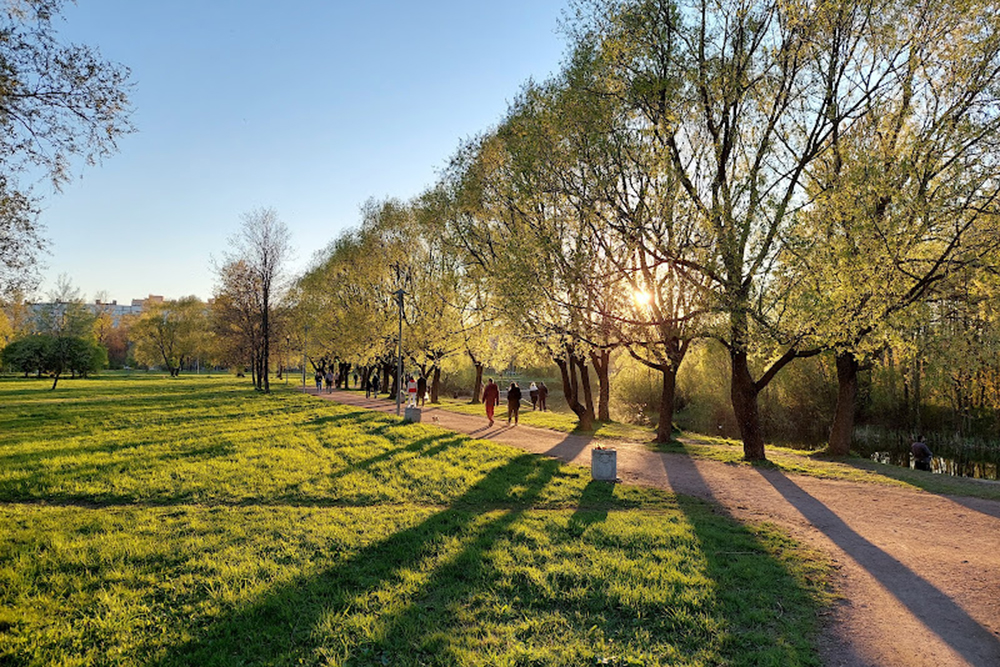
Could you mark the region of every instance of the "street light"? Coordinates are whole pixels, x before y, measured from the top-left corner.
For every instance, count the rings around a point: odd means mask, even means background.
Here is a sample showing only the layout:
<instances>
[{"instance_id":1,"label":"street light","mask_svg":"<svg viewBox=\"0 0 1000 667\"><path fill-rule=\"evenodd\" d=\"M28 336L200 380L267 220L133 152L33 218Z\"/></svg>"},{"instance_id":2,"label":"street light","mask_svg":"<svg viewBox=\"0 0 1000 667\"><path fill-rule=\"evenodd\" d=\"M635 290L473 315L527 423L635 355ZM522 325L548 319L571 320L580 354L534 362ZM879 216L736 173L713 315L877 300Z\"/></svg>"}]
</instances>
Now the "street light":
<instances>
[{"instance_id":1,"label":"street light","mask_svg":"<svg viewBox=\"0 0 1000 667\"><path fill-rule=\"evenodd\" d=\"M402 332L403 310L403 297L405 294L404 290L400 289L393 294L396 296L399 309L398 350L398 358L396 382L397 393L396 400L396 413L398 417L401 413L401 405L403 361L402 352Z\"/></svg>"},{"instance_id":2,"label":"street light","mask_svg":"<svg viewBox=\"0 0 1000 667\"><path fill-rule=\"evenodd\" d=\"M308 332L309 326L305 324L304 331L303 356L302 367L302 389L304 394L306 391L306 370L307 350Z\"/></svg>"}]
</instances>

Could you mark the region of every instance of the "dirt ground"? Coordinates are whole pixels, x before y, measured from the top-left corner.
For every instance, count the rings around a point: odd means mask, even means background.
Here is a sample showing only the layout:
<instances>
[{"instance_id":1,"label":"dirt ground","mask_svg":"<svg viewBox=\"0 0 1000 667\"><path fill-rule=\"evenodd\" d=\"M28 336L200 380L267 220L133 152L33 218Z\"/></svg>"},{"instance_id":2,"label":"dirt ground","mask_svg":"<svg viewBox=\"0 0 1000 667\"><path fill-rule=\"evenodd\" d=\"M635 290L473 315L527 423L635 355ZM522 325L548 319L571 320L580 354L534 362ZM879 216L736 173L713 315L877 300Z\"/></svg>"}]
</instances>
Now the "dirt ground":
<instances>
[{"instance_id":1,"label":"dirt ground","mask_svg":"<svg viewBox=\"0 0 1000 667\"><path fill-rule=\"evenodd\" d=\"M710 501L738 519L757 522L768 521L784 527L797 539L828 554L836 568L833 584L841 598L825 624L819 647L826 665L833 667L885 667L1000 666L1000 502L936 495L918 490L814 478L648 451L641 445L616 443L618 476L624 482L659 487ZM590 466L590 450L597 442L587 438L523 426L510 427L500 420L491 429L484 418L453 413L429 407L423 410L422 421L477 437L490 439L581 466ZM370 400L353 392L339 391L321 396L355 406L394 412L395 404Z\"/></svg>"}]
</instances>

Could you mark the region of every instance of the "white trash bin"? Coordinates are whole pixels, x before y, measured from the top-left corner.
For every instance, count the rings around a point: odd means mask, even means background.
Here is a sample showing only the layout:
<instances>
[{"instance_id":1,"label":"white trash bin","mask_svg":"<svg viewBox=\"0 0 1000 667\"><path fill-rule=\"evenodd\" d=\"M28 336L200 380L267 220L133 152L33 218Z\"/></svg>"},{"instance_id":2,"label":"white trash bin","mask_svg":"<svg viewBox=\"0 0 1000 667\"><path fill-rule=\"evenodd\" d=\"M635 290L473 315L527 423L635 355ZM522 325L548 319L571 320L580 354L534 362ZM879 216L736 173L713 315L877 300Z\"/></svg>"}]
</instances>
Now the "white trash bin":
<instances>
[{"instance_id":1,"label":"white trash bin","mask_svg":"<svg viewBox=\"0 0 1000 667\"><path fill-rule=\"evenodd\" d=\"M617 479L617 469L616 450L608 448L595 448L591 450L592 456L592 477L594 480L615 482Z\"/></svg>"}]
</instances>

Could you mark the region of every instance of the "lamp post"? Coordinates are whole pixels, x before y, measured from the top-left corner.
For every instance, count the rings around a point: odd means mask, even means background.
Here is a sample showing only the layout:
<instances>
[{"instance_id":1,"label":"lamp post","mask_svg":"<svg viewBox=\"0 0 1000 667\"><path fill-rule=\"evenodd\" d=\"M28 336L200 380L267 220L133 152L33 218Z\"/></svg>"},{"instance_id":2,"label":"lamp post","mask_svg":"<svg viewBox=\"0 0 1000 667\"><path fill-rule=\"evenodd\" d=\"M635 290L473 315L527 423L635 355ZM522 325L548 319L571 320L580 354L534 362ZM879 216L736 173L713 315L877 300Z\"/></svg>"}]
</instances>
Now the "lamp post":
<instances>
[{"instance_id":1,"label":"lamp post","mask_svg":"<svg viewBox=\"0 0 1000 667\"><path fill-rule=\"evenodd\" d=\"M396 383L397 394L396 399L396 413L398 417L401 413L401 404L402 384L403 380L402 375L403 370L402 343L403 300L405 294L404 290L400 289L393 294L397 299L397 303L399 310L398 347L398 357Z\"/></svg>"},{"instance_id":2,"label":"lamp post","mask_svg":"<svg viewBox=\"0 0 1000 667\"><path fill-rule=\"evenodd\" d=\"M309 326L305 324L304 331L303 356L302 367L302 389L305 394L306 391L306 370L307 350L308 332Z\"/></svg>"}]
</instances>

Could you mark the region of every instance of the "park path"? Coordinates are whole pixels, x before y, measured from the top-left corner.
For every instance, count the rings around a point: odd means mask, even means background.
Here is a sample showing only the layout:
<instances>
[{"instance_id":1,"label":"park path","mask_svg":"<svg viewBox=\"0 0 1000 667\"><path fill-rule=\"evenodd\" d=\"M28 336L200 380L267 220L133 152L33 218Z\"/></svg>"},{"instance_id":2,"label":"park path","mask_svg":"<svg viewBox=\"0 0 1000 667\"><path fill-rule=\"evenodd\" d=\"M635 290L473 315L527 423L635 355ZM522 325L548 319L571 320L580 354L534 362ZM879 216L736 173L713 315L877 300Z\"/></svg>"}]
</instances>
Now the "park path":
<instances>
[{"instance_id":1,"label":"park path","mask_svg":"<svg viewBox=\"0 0 1000 667\"><path fill-rule=\"evenodd\" d=\"M736 519L779 524L801 542L825 552L835 564L834 585L841 598L826 625L819 645L825 664L834 667L945 667L949 666L1000 667L1000 502L969 498L939 496L919 490L791 475L777 470L732 465L675 454L653 453L642 445L615 441L618 475L623 482L658 487L716 503ZM479 438L488 439L581 466L590 466L590 449L599 442L586 437L525 426L509 426L502 420L490 428L485 418L425 407L421 421ZM342 404L395 413L395 404L385 400L372 400L350 390L318 395Z\"/></svg>"}]
</instances>

